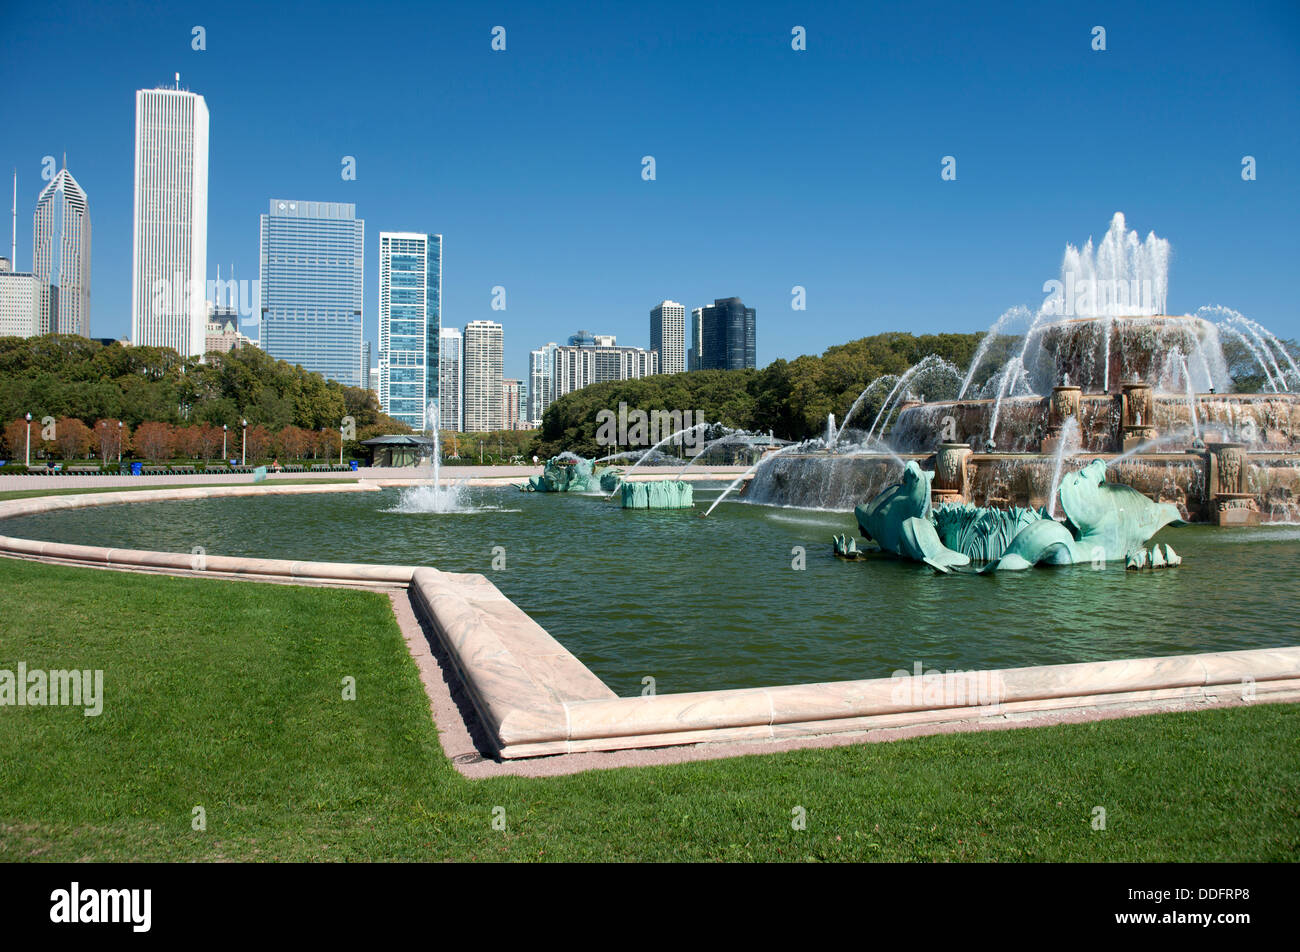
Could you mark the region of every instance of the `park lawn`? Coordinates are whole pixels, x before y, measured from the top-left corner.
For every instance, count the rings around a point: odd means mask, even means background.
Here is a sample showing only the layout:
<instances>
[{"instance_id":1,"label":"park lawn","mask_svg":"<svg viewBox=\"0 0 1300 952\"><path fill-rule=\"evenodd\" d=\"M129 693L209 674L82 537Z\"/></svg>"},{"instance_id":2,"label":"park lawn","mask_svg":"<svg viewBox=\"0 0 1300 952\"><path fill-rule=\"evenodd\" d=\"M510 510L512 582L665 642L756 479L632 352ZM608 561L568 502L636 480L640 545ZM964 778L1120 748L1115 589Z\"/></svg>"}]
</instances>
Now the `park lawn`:
<instances>
[{"instance_id":1,"label":"park lawn","mask_svg":"<svg viewBox=\"0 0 1300 952\"><path fill-rule=\"evenodd\" d=\"M48 477L52 484L51 488L0 491L0 501L46 496L67 495L94 493L194 488L211 488L215 486L240 485L265 485L349 483L357 482L358 478L280 479L269 480L265 483L255 484L250 481L237 483L219 482L172 484L153 484L137 486L114 486L71 488L58 488L57 477Z\"/></svg>"},{"instance_id":2,"label":"park lawn","mask_svg":"<svg viewBox=\"0 0 1300 952\"><path fill-rule=\"evenodd\" d=\"M441 751L424 692L384 595L371 592L121 573L0 558L0 669L103 668L103 714L86 718L80 708L0 708L0 860L1033 860L1127 861L1296 860L1300 847L1300 706L1280 704L1141 717L1076 725L946 736L541 779L507 777L468 781L457 773ZM356 701L342 700L343 677L356 678ZM195 806L205 809L206 831L191 829ZM806 830L791 828L794 808L806 810ZM1106 809L1105 830L1091 828L1096 806Z\"/></svg>"}]
</instances>

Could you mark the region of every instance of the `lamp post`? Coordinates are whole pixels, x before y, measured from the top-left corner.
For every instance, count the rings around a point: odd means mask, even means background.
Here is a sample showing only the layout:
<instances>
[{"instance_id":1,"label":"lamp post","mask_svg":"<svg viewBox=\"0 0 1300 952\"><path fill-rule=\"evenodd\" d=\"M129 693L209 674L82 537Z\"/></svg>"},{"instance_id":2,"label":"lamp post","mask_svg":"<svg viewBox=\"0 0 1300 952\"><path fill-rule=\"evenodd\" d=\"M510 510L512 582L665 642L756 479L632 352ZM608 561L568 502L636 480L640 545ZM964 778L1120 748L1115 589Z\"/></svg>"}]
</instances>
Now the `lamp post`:
<instances>
[{"instance_id":1,"label":"lamp post","mask_svg":"<svg viewBox=\"0 0 1300 952\"><path fill-rule=\"evenodd\" d=\"M227 445L228 425L223 424L223 453L222 451L223 462L228 459L227 452Z\"/></svg>"},{"instance_id":2,"label":"lamp post","mask_svg":"<svg viewBox=\"0 0 1300 952\"><path fill-rule=\"evenodd\" d=\"M480 440L480 463L482 466L484 459L484 442Z\"/></svg>"},{"instance_id":3,"label":"lamp post","mask_svg":"<svg viewBox=\"0 0 1300 952\"><path fill-rule=\"evenodd\" d=\"M26 457L25 466L30 468L30 434L32 415L29 411L25 416L26 422Z\"/></svg>"},{"instance_id":4,"label":"lamp post","mask_svg":"<svg viewBox=\"0 0 1300 952\"><path fill-rule=\"evenodd\" d=\"M124 432L123 427L123 423L120 419L117 424L118 428L118 458L119 472L120 470L123 448Z\"/></svg>"},{"instance_id":5,"label":"lamp post","mask_svg":"<svg viewBox=\"0 0 1300 952\"><path fill-rule=\"evenodd\" d=\"M246 418L241 418L242 439L241 460L241 466L247 466L246 447L247 423Z\"/></svg>"},{"instance_id":6,"label":"lamp post","mask_svg":"<svg viewBox=\"0 0 1300 952\"><path fill-rule=\"evenodd\" d=\"M341 466L343 463L343 453L344 431L344 427L340 425L340 454L339 461Z\"/></svg>"}]
</instances>

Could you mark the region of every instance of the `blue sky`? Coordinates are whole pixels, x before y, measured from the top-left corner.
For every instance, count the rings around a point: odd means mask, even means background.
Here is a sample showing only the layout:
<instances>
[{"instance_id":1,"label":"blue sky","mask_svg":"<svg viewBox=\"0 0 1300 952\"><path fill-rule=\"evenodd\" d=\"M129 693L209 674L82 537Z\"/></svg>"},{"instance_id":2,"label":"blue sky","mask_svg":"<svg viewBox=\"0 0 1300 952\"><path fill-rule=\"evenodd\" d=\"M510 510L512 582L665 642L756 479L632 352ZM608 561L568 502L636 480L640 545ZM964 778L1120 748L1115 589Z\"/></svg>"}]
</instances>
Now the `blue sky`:
<instances>
[{"instance_id":1,"label":"blue sky","mask_svg":"<svg viewBox=\"0 0 1300 952\"><path fill-rule=\"evenodd\" d=\"M173 81L205 96L210 111L209 276L257 277L258 219L270 198L354 202L366 223L366 338L377 337L377 248L381 229L444 234L444 324L496 318L505 325L507 375L524 376L528 350L583 328L648 347L648 309L666 296L692 307L735 294L757 309L759 365L881 331L978 331L1014 304L1037 306L1067 243L1103 235L1114 211L1173 242L1169 310L1228 304L1286 337L1300 337L1294 280L1300 242L1300 6L1175 3L1016 4L688 3L549 5L142 3L42 4L0 0L0 168L19 172L18 267L31 269L31 219L44 155L62 155L89 195L93 225L92 335L129 333L134 91ZM942 156L957 158L957 181L940 180ZM792 286L807 288L807 311L791 310ZM1258 180L1241 180L1242 156L1256 157ZM357 180L341 180L342 156L356 156ZM506 27L506 52L490 50L493 26ZM507 310L491 310L492 286L507 288ZM807 51L791 50L793 26L807 28ZM641 179L641 156L655 156L657 180ZM207 50L191 50L192 26L205 26ZM1093 26L1106 27L1107 50L1091 50Z\"/></svg>"}]
</instances>

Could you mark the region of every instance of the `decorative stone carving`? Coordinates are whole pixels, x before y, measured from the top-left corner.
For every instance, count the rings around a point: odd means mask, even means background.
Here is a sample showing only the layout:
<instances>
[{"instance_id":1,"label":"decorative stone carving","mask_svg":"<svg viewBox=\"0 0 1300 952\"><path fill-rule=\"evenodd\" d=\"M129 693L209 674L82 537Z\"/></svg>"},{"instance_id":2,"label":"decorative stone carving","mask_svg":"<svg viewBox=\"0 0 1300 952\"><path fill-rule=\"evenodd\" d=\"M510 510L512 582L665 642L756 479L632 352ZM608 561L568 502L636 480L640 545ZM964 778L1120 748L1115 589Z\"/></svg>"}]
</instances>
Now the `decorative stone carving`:
<instances>
[{"instance_id":1,"label":"decorative stone carving","mask_svg":"<svg viewBox=\"0 0 1300 952\"><path fill-rule=\"evenodd\" d=\"M1154 439L1159 435L1154 425L1154 404L1151 386L1145 383L1122 384L1120 422L1120 431L1116 439L1117 451L1125 452Z\"/></svg>"},{"instance_id":2,"label":"decorative stone carving","mask_svg":"<svg viewBox=\"0 0 1300 952\"><path fill-rule=\"evenodd\" d=\"M935 504L942 502L960 502L966 497L968 484L967 469L972 450L968 444L942 443L936 454L932 494Z\"/></svg>"},{"instance_id":3,"label":"decorative stone carving","mask_svg":"<svg viewBox=\"0 0 1300 952\"><path fill-rule=\"evenodd\" d=\"M1066 420L1072 416L1079 420L1080 399L1083 390L1077 386L1058 386L1053 388L1050 399L1049 414L1049 428L1055 432L1060 430L1064 425Z\"/></svg>"}]
</instances>

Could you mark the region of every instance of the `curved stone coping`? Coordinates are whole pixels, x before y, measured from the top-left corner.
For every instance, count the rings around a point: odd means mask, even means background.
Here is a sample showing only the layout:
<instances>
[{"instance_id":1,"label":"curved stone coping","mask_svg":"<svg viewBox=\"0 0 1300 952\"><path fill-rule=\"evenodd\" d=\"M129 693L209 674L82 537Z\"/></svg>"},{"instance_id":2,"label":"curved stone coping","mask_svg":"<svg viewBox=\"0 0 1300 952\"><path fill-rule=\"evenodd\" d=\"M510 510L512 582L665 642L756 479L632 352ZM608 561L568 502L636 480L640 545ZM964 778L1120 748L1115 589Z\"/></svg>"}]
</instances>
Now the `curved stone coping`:
<instances>
[{"instance_id":1,"label":"curved stone coping","mask_svg":"<svg viewBox=\"0 0 1300 952\"><path fill-rule=\"evenodd\" d=\"M389 586L407 586L415 567L386 565L255 558L98 547L0 536L0 554L97 566L191 574ZM191 500L204 498L346 492L378 492L380 487L363 481L358 483L277 485L271 484L239 485L62 495L0 501L0 519L57 510L123 503Z\"/></svg>"},{"instance_id":2,"label":"curved stone coping","mask_svg":"<svg viewBox=\"0 0 1300 952\"><path fill-rule=\"evenodd\" d=\"M184 574L409 587L413 601L445 646L493 744L502 758L726 741L758 741L1056 710L1214 700L1218 694L1242 694L1247 683L1259 694L1294 697L1300 690L1300 647L1293 647L967 672L621 698L483 576L442 572L432 568L209 556L73 545L0 536L0 554L106 567ZM377 491L375 484L227 486L45 497L0 502L0 518L58 509L120 503L245 495Z\"/></svg>"},{"instance_id":3,"label":"curved stone coping","mask_svg":"<svg viewBox=\"0 0 1300 952\"><path fill-rule=\"evenodd\" d=\"M452 657L502 758L585 751L737 740L763 740L952 719L1118 703L1211 698L1216 688L1231 687L1240 695L1246 683L1300 689L1300 647L1268 649L1034 667L640 697L618 698L574 657L480 576L455 576L417 568L410 587L419 608L430 620ZM469 578L482 594L466 595ZM976 682L987 695L975 703Z\"/></svg>"}]
</instances>

